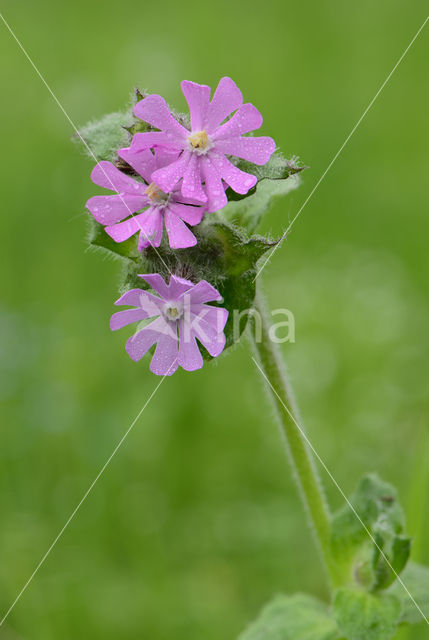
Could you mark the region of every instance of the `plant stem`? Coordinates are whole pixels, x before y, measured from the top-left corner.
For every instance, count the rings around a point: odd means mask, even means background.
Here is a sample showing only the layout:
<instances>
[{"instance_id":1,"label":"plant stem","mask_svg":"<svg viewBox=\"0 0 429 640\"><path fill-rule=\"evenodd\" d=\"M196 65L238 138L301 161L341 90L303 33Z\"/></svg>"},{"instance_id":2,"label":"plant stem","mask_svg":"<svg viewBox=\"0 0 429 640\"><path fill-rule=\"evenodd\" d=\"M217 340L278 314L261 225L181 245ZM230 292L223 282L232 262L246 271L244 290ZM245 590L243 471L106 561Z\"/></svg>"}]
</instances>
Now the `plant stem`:
<instances>
[{"instance_id":1,"label":"plant stem","mask_svg":"<svg viewBox=\"0 0 429 640\"><path fill-rule=\"evenodd\" d=\"M270 322L261 296L257 295L255 307L261 318L260 335L255 340L255 335L252 331L252 342L262 371L266 379L268 390L273 400L286 442L286 446L302 500L306 508L316 538L316 542L323 559L328 575L333 586L339 583L339 578L332 555L330 545L330 513L318 475L314 464L314 460L303 431L300 425L299 415L279 347L270 337Z\"/></svg>"}]
</instances>

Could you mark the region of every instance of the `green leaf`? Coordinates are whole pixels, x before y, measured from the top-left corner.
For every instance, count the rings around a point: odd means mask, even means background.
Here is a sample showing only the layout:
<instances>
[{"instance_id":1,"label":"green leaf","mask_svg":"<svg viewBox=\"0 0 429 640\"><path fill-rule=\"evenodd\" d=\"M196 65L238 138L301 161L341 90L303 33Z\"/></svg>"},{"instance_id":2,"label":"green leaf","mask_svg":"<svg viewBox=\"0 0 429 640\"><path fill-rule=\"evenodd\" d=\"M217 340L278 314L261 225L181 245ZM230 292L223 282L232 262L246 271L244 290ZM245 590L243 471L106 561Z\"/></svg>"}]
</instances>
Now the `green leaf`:
<instances>
[{"instance_id":1,"label":"green leaf","mask_svg":"<svg viewBox=\"0 0 429 640\"><path fill-rule=\"evenodd\" d=\"M350 500L353 509L347 504L333 515L331 534L332 553L343 573L346 582L358 584L374 590L385 589L394 581L396 573L402 571L409 557L411 542L409 538L403 535L405 524L404 512L398 502L396 492L393 486L380 480L376 475L365 475ZM386 561L386 556L394 571Z\"/></svg>"},{"instance_id":2,"label":"green leaf","mask_svg":"<svg viewBox=\"0 0 429 640\"><path fill-rule=\"evenodd\" d=\"M288 161L280 152L275 152L267 163L261 166L242 160L237 161L237 165L241 170L254 175L258 178L258 184L246 194L237 194L231 189L227 189L228 204L218 215L227 221L238 225L246 229L250 233L254 232L258 225L263 214L267 212L274 199L285 195L300 185L300 179L298 175L304 168L295 157Z\"/></svg>"},{"instance_id":3,"label":"green leaf","mask_svg":"<svg viewBox=\"0 0 429 640\"><path fill-rule=\"evenodd\" d=\"M340 630L348 640L389 640L394 634L400 619L401 611L401 601L393 595L376 595L363 591L347 588L342 588L335 591L333 610L336 621Z\"/></svg>"},{"instance_id":4,"label":"green leaf","mask_svg":"<svg viewBox=\"0 0 429 640\"><path fill-rule=\"evenodd\" d=\"M91 215L89 218L90 223L89 240L90 246L102 249L110 253L111 255L132 259L136 258L139 254L137 247L137 235L135 235L123 242L119 243L115 242L106 232L103 226L96 221Z\"/></svg>"},{"instance_id":5,"label":"green leaf","mask_svg":"<svg viewBox=\"0 0 429 640\"><path fill-rule=\"evenodd\" d=\"M293 157L289 160L285 158L281 152L277 151L272 154L272 155L269 161L264 165L257 165L244 160L239 160L237 166L242 170L256 176L258 180L268 179L277 180L286 179L295 174L299 173L307 168L301 164L298 158Z\"/></svg>"},{"instance_id":6,"label":"green leaf","mask_svg":"<svg viewBox=\"0 0 429 640\"><path fill-rule=\"evenodd\" d=\"M239 636L239 640L338 640L340 636L336 623L332 618L326 605L314 598L304 594L298 594L290 596L279 595L263 609L258 619L254 622Z\"/></svg>"},{"instance_id":7,"label":"green leaf","mask_svg":"<svg viewBox=\"0 0 429 640\"><path fill-rule=\"evenodd\" d=\"M422 613L418 609L410 597L406 590L407 589L415 600L425 616L429 619L429 567L410 562L401 575L401 579L405 585L406 589L399 582L395 582L393 586L389 589L389 593L394 595L402 602L402 610L401 621L415 624L423 621Z\"/></svg>"},{"instance_id":8,"label":"green leaf","mask_svg":"<svg viewBox=\"0 0 429 640\"><path fill-rule=\"evenodd\" d=\"M142 280L136 276L140 273L159 273L168 281L171 272L196 282L205 279L218 289L223 298L222 306L228 309L229 316L225 331L227 348L237 341L247 325L249 317L247 311L251 309L254 301L256 284L254 281L259 258L276 243L259 236L248 238L234 227L210 217L193 229L198 241L197 245L188 249L172 250L165 239L158 249L150 248L138 255L137 259L126 266L122 291L133 287L142 288Z\"/></svg>"},{"instance_id":9,"label":"green leaf","mask_svg":"<svg viewBox=\"0 0 429 640\"><path fill-rule=\"evenodd\" d=\"M241 199L234 200L230 200L224 209L222 209L220 215L226 220L242 227L251 233L257 228L263 215L267 212L273 200L282 196L297 188L300 184L300 179L298 175L292 175L286 179L275 180L266 178L258 182L251 194Z\"/></svg>"}]
</instances>

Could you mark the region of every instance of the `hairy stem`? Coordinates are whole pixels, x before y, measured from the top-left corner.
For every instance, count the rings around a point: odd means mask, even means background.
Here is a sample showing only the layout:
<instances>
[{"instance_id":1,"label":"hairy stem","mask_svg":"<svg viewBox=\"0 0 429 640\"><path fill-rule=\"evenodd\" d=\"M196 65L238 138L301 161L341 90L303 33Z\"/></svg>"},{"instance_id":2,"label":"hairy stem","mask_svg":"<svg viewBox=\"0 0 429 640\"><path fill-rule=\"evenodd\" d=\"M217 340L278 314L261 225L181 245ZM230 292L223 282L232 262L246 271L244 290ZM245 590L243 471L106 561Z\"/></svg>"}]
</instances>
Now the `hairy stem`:
<instances>
[{"instance_id":1,"label":"hairy stem","mask_svg":"<svg viewBox=\"0 0 429 640\"><path fill-rule=\"evenodd\" d=\"M270 324L263 299L258 294L255 307L261 318L260 334L256 340L255 335L252 331L252 341L259 365L265 379L269 393L272 398L285 440L286 446L302 500L306 508L315 535L318 548L321 553L328 575L333 586L338 584L339 578L331 552L330 543L330 513L314 463L313 457L300 424L300 420L296 405L278 344L272 341L270 334Z\"/></svg>"}]
</instances>

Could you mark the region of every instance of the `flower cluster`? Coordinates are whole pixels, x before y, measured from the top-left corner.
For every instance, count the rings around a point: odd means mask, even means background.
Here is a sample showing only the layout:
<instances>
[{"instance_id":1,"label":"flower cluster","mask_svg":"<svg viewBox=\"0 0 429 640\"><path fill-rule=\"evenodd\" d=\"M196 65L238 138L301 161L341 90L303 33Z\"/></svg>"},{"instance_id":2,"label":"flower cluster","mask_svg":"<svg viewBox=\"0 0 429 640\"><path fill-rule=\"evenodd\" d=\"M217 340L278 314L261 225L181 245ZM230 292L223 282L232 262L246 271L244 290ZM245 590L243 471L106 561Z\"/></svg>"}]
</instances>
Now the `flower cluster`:
<instances>
[{"instance_id":1,"label":"flower cluster","mask_svg":"<svg viewBox=\"0 0 429 640\"><path fill-rule=\"evenodd\" d=\"M148 130L134 134L129 147L118 149L118 157L130 168L125 172L107 160L97 163L91 175L93 183L113 191L114 195L101 195L90 198L86 205L97 222L104 226L107 234L119 244L139 232L138 251L160 247L165 227L171 249L184 249L197 245L197 239L190 228L199 224L206 213L212 213L224 207L228 201L226 192L229 187L238 194L246 195L258 179L237 166L237 158L259 165L267 164L276 147L272 137L246 135L261 127L263 117L251 103L244 103L241 92L231 78L223 77L211 99L211 87L184 80L181 86L190 110L190 128L185 127L170 111L164 99L158 95L148 95L134 106L134 115L145 122ZM135 308L114 314L111 323L112 330L156 316L155 320L139 330L126 344L131 359L138 360L157 342L150 369L156 374L165 375L173 373L179 365L188 371L201 368L203 360L195 339L201 343L212 357L219 355L225 346L224 327L229 313L220 307L208 306L205 302L222 300L219 292L204 280L196 284L172 274L168 286L158 273L141 276L162 298L141 289L133 289L122 296L115 304L128 304Z\"/></svg>"}]
</instances>

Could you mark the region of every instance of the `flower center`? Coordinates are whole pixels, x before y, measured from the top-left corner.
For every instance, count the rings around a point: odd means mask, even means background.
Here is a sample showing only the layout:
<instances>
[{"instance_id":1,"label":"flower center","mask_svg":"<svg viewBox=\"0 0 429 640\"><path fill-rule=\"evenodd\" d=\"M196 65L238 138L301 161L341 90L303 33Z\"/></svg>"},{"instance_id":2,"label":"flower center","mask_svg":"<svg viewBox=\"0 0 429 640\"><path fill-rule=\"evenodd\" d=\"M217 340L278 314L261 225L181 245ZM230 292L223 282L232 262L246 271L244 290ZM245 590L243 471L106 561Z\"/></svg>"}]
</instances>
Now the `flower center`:
<instances>
[{"instance_id":1,"label":"flower center","mask_svg":"<svg viewBox=\"0 0 429 640\"><path fill-rule=\"evenodd\" d=\"M152 205L156 205L161 206L166 204L168 200L169 195L165 193L157 187L155 183L152 182L145 191L145 193L148 197Z\"/></svg>"},{"instance_id":2,"label":"flower center","mask_svg":"<svg viewBox=\"0 0 429 640\"><path fill-rule=\"evenodd\" d=\"M174 302L167 302L164 307L163 311L164 315L168 320L173 321L177 321L182 317L183 313L183 308Z\"/></svg>"},{"instance_id":3,"label":"flower center","mask_svg":"<svg viewBox=\"0 0 429 640\"><path fill-rule=\"evenodd\" d=\"M193 132L188 138L188 143L190 150L200 155L207 153L212 146L212 142L204 129L203 131Z\"/></svg>"}]
</instances>

